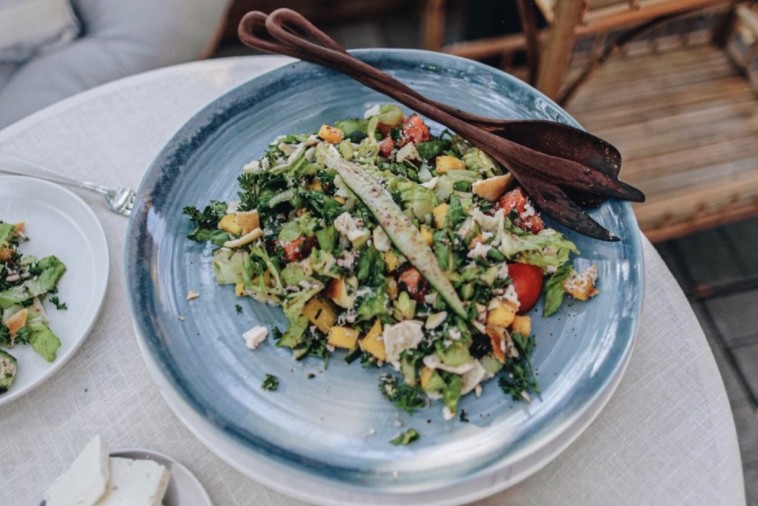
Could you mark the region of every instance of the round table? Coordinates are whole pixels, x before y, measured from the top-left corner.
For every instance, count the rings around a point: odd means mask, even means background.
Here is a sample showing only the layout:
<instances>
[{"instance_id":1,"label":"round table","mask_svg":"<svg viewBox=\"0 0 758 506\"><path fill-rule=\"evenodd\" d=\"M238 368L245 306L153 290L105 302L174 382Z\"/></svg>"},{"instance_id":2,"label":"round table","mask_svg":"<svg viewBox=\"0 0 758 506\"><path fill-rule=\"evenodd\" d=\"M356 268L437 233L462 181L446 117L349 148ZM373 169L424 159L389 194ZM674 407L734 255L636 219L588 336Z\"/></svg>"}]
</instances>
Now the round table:
<instances>
[{"instance_id":1,"label":"round table","mask_svg":"<svg viewBox=\"0 0 758 506\"><path fill-rule=\"evenodd\" d=\"M476 504L482 505L607 504L685 504L736 505L745 503L743 476L734 423L722 380L702 331L682 291L651 244L644 239L645 291L638 341L627 370L613 398L588 430L553 462L520 484ZM127 219L109 211L99 196L80 191L103 224L109 245L111 268L106 299L94 329L73 359L41 386L0 409L0 504L30 504L64 471L92 436L102 433L111 448L143 447L167 453L190 468L202 482L215 504L289 505L302 503L250 479L223 462L194 437L163 401L140 357L127 305L123 267ZM242 82L290 61L283 57L253 56L196 62L145 73L104 85L63 101L0 131L0 152L37 163L69 176L116 186L137 186L154 157L178 128L209 101Z\"/></svg>"}]
</instances>

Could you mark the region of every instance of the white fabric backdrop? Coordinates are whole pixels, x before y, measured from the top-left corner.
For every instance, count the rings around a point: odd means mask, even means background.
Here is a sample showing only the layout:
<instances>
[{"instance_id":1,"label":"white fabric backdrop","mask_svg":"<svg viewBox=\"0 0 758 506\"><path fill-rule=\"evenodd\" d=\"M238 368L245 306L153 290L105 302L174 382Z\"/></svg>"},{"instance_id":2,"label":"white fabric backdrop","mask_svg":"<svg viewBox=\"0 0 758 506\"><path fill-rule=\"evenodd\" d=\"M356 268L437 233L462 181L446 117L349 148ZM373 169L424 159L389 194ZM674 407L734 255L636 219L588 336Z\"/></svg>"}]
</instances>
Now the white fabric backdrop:
<instances>
[{"instance_id":1,"label":"white fabric backdrop","mask_svg":"<svg viewBox=\"0 0 758 506\"><path fill-rule=\"evenodd\" d=\"M703 334L685 298L668 269L648 241L644 240L646 288L639 338L629 366L615 395L593 425L557 459L527 480L502 493L477 503L483 506L568 504L585 505L697 504L740 505L745 503L743 477L734 424L722 380ZM164 403L146 370L137 347L126 302L123 266L123 249L127 220L108 211L99 197L79 192L99 216L109 241L111 268L108 292L99 321L79 352L66 366L41 387L0 409L0 505L31 504L66 467L94 434L104 434L112 448L143 447L169 454L193 470L217 505L293 505L302 503L262 486L229 467L196 440ZM194 63L148 73L100 87L59 103L0 132L0 152L42 164L67 175L107 184L137 186L148 165L172 134L197 110L224 91L260 73L287 62L279 57L248 57Z\"/></svg>"}]
</instances>

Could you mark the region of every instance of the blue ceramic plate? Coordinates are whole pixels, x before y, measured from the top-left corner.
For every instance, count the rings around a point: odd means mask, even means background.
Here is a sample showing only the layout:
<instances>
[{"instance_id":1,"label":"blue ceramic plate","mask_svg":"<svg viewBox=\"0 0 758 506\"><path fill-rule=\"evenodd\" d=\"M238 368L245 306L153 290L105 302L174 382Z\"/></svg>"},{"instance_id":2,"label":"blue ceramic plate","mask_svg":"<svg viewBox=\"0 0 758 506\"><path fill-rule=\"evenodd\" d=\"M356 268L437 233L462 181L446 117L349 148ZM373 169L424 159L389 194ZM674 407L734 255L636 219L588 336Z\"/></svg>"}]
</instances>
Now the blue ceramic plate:
<instances>
[{"instance_id":1,"label":"blue ceramic plate","mask_svg":"<svg viewBox=\"0 0 758 506\"><path fill-rule=\"evenodd\" d=\"M540 319L541 308L534 309L537 344L533 360L543 393L530 404L512 402L490 381L479 398L468 396L460 403L470 422L444 421L438 404L410 416L397 410L381 396L377 384L378 371L344 363L337 352L326 369L320 360L293 361L289 350L276 348L270 339L255 351L247 350L241 333L255 325L282 326L286 321L278 308L235 298L232 288L215 285L211 264L211 249L185 239L192 226L181 209L236 197L236 178L245 163L260 156L269 142L279 134L316 131L322 123L361 115L369 106L389 100L341 75L310 64L294 63L248 82L217 99L191 119L160 153L145 177L130 224L126 251L128 292L142 353L166 400L202 441L240 470L286 493L316 502L364 504L394 502L438 504L468 501L501 490L545 465L581 433L597 415L617 385L631 354L642 298L642 257L638 230L630 205L610 201L591 214L624 240L611 244L567 233L580 247L579 269L595 262L600 270L599 296L584 304L570 304L549 320ZM475 113L506 118L542 118L576 124L564 111L533 89L500 71L471 61L440 54L406 50L364 50L354 54L401 79L423 94ZM419 430L422 438L408 447L394 447L387 442L409 426ZM281 384L276 392L261 390L265 374L277 375ZM185 300L189 290L200 293L198 300Z\"/></svg>"}]
</instances>

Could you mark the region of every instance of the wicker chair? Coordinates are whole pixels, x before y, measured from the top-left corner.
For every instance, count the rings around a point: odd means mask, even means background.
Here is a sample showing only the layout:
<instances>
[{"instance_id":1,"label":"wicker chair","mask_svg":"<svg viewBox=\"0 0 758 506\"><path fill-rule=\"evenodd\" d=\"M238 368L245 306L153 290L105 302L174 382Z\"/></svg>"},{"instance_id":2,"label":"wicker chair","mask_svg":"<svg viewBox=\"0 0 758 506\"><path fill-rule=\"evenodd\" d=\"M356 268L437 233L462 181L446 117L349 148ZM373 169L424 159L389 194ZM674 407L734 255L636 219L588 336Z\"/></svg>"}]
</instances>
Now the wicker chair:
<instances>
[{"instance_id":1,"label":"wicker chair","mask_svg":"<svg viewBox=\"0 0 758 506\"><path fill-rule=\"evenodd\" d=\"M565 106L585 128L615 144L623 155L622 177L647 193L647 201L634 207L640 226L652 241L664 241L707 227L758 214L758 100L747 76L754 76L758 29L755 12L748 4L722 0L590 0L589 5L576 0L540 0L536 2L549 27L538 31L535 20L538 14L530 1L518 0L524 33L476 41L466 41L437 49L468 57L481 58L499 54L507 65L514 53L524 50L529 56L529 70L517 74ZM439 0L428 0L426 14L445 15ZM442 39L427 36L427 48ZM426 18L425 26L441 22Z\"/></svg>"}]
</instances>

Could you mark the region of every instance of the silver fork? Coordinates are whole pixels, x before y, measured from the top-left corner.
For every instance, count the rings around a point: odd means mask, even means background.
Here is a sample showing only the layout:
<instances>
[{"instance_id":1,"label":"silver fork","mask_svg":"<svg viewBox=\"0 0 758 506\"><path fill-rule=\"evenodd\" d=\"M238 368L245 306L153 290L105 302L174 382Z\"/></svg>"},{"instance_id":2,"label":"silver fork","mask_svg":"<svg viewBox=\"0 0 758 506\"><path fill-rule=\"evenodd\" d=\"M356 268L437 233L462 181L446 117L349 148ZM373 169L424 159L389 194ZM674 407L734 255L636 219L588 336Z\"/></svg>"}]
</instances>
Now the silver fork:
<instances>
[{"instance_id":1,"label":"silver fork","mask_svg":"<svg viewBox=\"0 0 758 506\"><path fill-rule=\"evenodd\" d=\"M136 192L131 188L114 188L87 181L80 181L56 173L42 166L10 156L0 154L0 172L18 175L35 177L59 183L82 188L95 192L103 196L110 210L125 216L130 216L134 203Z\"/></svg>"}]
</instances>

